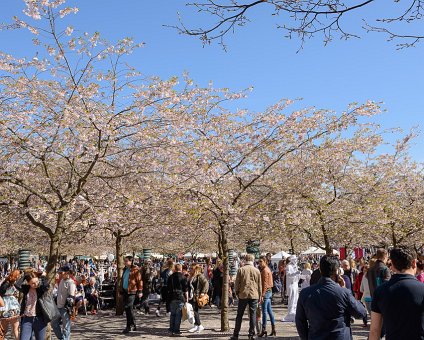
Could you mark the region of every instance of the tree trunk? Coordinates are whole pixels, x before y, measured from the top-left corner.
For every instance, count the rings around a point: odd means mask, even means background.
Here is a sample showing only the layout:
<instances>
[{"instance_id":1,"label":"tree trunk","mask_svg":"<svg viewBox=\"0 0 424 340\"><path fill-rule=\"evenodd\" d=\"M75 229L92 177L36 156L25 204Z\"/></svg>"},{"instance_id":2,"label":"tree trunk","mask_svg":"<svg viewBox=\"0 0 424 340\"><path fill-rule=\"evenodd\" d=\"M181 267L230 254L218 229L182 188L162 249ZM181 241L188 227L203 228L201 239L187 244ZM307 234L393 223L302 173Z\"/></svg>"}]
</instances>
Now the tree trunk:
<instances>
[{"instance_id":1,"label":"tree trunk","mask_svg":"<svg viewBox=\"0 0 424 340\"><path fill-rule=\"evenodd\" d=\"M226 225L222 224L220 227L220 247L223 253L223 284L222 288L221 309L221 331L225 332L229 331L229 322L228 313L229 305L228 307L229 297L229 263L228 258L229 252L228 246Z\"/></svg>"},{"instance_id":2,"label":"tree trunk","mask_svg":"<svg viewBox=\"0 0 424 340\"><path fill-rule=\"evenodd\" d=\"M48 282L51 284L54 282L56 273L56 265L58 261L59 247L60 242L59 239L56 234L50 239L50 245L49 256L46 268L47 278Z\"/></svg>"},{"instance_id":3,"label":"tree trunk","mask_svg":"<svg viewBox=\"0 0 424 340\"><path fill-rule=\"evenodd\" d=\"M321 228L323 235L325 251L326 251L326 255L331 255L333 254L333 250L331 246L330 245L329 237L328 236L327 231L324 224L321 224Z\"/></svg>"},{"instance_id":4,"label":"tree trunk","mask_svg":"<svg viewBox=\"0 0 424 340\"><path fill-rule=\"evenodd\" d=\"M292 253L293 254L295 254L296 253L294 245L294 237L292 237L290 238L290 242Z\"/></svg>"},{"instance_id":5,"label":"tree trunk","mask_svg":"<svg viewBox=\"0 0 424 340\"><path fill-rule=\"evenodd\" d=\"M223 257L222 243L221 239L222 241L221 233L218 233L218 256L221 260Z\"/></svg>"},{"instance_id":6,"label":"tree trunk","mask_svg":"<svg viewBox=\"0 0 424 340\"><path fill-rule=\"evenodd\" d=\"M122 245L123 239L121 235L121 231L117 231L119 232L115 233L116 239L115 246L116 244L116 251L117 269L117 273L116 296L116 315L122 315L124 311L123 304L123 298L122 293L120 288L122 284L122 278L123 270L124 266Z\"/></svg>"}]
</instances>

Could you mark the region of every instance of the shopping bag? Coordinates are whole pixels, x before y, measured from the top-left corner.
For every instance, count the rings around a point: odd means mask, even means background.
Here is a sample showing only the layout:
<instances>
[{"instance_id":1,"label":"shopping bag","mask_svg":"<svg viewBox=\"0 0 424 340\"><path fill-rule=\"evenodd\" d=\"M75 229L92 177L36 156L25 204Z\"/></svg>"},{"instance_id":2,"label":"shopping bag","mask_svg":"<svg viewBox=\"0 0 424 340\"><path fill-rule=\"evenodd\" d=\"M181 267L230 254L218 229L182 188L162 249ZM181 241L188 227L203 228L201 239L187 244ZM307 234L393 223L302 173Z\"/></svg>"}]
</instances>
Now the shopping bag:
<instances>
[{"instance_id":1,"label":"shopping bag","mask_svg":"<svg viewBox=\"0 0 424 340\"><path fill-rule=\"evenodd\" d=\"M187 303L185 303L182 309L182 317L181 321L184 322L186 319L187 321L188 316L187 311L187 305L190 305Z\"/></svg>"},{"instance_id":2,"label":"shopping bag","mask_svg":"<svg viewBox=\"0 0 424 340\"><path fill-rule=\"evenodd\" d=\"M194 325L195 321L194 317L194 313L192 305L189 303L187 303L186 311L187 315L187 320L190 324Z\"/></svg>"}]
</instances>

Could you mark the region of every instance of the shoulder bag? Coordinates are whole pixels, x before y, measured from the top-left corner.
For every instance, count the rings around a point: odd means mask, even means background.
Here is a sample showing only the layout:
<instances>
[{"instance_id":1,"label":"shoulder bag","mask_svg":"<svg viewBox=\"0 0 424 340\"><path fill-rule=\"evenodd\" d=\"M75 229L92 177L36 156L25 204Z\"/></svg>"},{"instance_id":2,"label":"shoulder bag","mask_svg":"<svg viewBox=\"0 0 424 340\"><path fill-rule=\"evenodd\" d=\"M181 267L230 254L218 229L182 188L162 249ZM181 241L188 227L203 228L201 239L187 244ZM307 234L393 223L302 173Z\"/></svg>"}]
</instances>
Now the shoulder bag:
<instances>
[{"instance_id":1,"label":"shoulder bag","mask_svg":"<svg viewBox=\"0 0 424 340\"><path fill-rule=\"evenodd\" d=\"M44 320L47 323L57 319L61 316L58 308L53 298L52 294L48 291L47 291L37 300L40 305Z\"/></svg>"}]
</instances>

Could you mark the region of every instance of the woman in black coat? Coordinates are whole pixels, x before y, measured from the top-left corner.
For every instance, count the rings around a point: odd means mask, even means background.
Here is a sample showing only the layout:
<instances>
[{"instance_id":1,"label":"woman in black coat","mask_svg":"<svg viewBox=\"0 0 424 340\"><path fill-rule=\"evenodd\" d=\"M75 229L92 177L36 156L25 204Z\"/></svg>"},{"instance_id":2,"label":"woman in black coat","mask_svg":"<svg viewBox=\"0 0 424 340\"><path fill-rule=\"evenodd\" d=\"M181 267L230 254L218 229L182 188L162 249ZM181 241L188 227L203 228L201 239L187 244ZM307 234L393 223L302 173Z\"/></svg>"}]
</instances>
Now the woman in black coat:
<instances>
[{"instance_id":1,"label":"woman in black coat","mask_svg":"<svg viewBox=\"0 0 424 340\"><path fill-rule=\"evenodd\" d=\"M15 283L15 287L24 295L21 304L21 315L22 319L21 326L21 333L20 340L32 340L32 333L34 333L36 340L44 340L47 327L47 323L44 319L41 307L38 301L49 288L49 285L44 276L40 278L40 274L34 271L28 271ZM26 284L23 283L25 279Z\"/></svg>"},{"instance_id":2,"label":"woman in black coat","mask_svg":"<svg viewBox=\"0 0 424 340\"><path fill-rule=\"evenodd\" d=\"M213 272L212 282L213 288L213 302L219 309L221 305L222 290L223 284L223 270L222 263L218 262Z\"/></svg>"}]
</instances>

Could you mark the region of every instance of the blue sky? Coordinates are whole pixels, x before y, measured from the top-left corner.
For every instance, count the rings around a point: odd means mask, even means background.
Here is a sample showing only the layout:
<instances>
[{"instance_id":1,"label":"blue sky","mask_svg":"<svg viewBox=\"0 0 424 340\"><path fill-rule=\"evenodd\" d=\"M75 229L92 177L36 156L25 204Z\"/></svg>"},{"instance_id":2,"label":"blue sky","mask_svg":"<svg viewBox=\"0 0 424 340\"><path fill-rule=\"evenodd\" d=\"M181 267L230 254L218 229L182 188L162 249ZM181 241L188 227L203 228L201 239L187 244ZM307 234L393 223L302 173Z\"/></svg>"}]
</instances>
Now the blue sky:
<instances>
[{"instance_id":1,"label":"blue sky","mask_svg":"<svg viewBox=\"0 0 424 340\"><path fill-rule=\"evenodd\" d=\"M252 110L260 110L282 98L303 98L303 106L342 110L351 102L362 102L368 100L382 101L387 112L375 120L386 128L400 127L406 131L417 125L424 129L423 87L424 71L421 61L424 54L424 45L397 51L393 43L386 42L384 36L375 33L367 34L357 29L361 24L360 18L354 15L346 21L346 27L362 34L362 39L345 41L335 40L325 47L320 36L306 42L303 50L298 53L299 41L282 38L286 33L275 28L277 17L271 17L266 7L254 9L252 22L227 38L228 51L224 52L217 44L204 47L197 38L180 35L173 29L162 26L177 24L177 10L182 14L188 24L199 25L205 18L186 9L182 0L128 0L124 1L102 0L68 1L69 5L79 7L81 12L66 19L78 30L91 32L98 31L110 41L129 36L146 43L145 47L137 52L132 61L144 74L164 77L179 76L186 70L199 85L206 85L212 80L217 87L227 87L238 90L253 86L254 90L242 105ZM1 32L0 37L0 50L17 52L22 55L28 55L28 47L15 37L19 33ZM2 0L0 22L4 22L14 15L22 16L23 2L16 0ZM424 161L420 148L423 144L424 137L420 136L416 140L411 152L413 159ZM370 16L385 9L374 6L363 10L361 14Z\"/></svg>"}]
</instances>

